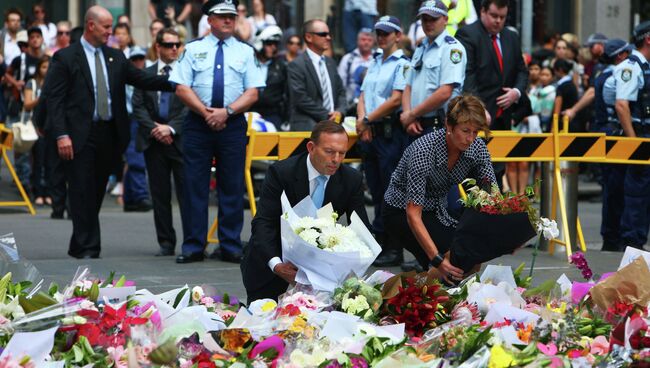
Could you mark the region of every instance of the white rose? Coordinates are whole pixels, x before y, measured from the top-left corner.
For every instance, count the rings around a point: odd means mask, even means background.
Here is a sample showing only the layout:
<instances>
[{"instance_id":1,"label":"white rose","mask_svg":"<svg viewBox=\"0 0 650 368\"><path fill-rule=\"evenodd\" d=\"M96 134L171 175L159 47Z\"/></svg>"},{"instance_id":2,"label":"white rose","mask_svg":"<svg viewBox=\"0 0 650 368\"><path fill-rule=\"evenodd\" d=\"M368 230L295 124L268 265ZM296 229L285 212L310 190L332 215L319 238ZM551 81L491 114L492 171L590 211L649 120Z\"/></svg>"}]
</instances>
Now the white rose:
<instances>
[{"instance_id":1,"label":"white rose","mask_svg":"<svg viewBox=\"0 0 650 368\"><path fill-rule=\"evenodd\" d=\"M192 299L195 303L199 303L202 298L203 298L204 294L204 293L203 289L199 286L195 286L192 290L191 294L192 298Z\"/></svg>"}]
</instances>

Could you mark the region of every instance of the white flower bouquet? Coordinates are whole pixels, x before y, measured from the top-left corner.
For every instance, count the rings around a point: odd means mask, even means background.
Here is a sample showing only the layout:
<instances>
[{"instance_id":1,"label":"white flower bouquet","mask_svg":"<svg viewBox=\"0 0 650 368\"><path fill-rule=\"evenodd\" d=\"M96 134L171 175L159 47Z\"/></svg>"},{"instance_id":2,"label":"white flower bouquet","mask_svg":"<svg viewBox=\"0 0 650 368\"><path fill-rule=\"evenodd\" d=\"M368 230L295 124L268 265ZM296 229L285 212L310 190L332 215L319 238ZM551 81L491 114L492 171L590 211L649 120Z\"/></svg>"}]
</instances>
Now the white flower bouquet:
<instances>
[{"instance_id":1,"label":"white flower bouquet","mask_svg":"<svg viewBox=\"0 0 650 368\"><path fill-rule=\"evenodd\" d=\"M336 223L337 217L330 203L317 211L310 197L305 198L292 208L284 192L281 199L284 214L281 218L281 230L283 261L293 263L299 270L295 281L300 284L311 285L314 289L332 292L339 285L343 283L350 273L362 276L382 250L357 214L353 213L347 227Z\"/></svg>"}]
</instances>

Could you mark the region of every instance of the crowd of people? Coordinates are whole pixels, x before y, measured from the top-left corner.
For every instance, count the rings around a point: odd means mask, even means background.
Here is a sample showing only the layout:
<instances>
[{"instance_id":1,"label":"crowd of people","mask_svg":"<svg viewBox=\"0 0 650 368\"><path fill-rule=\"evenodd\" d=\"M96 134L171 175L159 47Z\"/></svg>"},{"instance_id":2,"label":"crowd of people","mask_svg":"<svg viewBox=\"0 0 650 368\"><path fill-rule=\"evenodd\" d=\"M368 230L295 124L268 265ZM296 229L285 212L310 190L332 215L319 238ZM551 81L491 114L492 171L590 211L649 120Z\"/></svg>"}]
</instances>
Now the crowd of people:
<instances>
[{"instance_id":1,"label":"crowd of people","mask_svg":"<svg viewBox=\"0 0 650 368\"><path fill-rule=\"evenodd\" d=\"M468 15L471 1L424 0L407 32L397 17L377 14L375 1L347 1L343 14L345 55L335 57L332 25L317 19L307 20L298 34L283 31L261 1L254 0L250 17L245 5L235 0L205 0L197 30L188 30L189 3L150 1L150 44L137 43L131 35L129 17L121 14L116 21L106 9L96 6L88 9L82 27L71 29L70 22L49 23L42 5L36 4L28 21L19 9L8 9L0 41L0 70L3 86L2 111L5 123L32 120L42 135L29 153L14 155L18 175L38 206L52 206L52 218L63 218L66 210L73 223L69 254L77 258L100 256L99 212L106 190L119 197L125 211L153 211L160 256L176 255L177 238L172 219L172 191L179 201L183 226L182 250L176 263L203 261L207 237L210 188L217 188L220 250L211 256L238 264L244 255L241 234L243 220L244 166L247 124L243 113L254 111L267 130L313 131L309 153L323 162L309 164L309 196L319 185L317 177L330 167L336 171L346 151L322 142L319 129L327 134L341 134L335 128L317 128L323 121L341 123L358 134L366 185L372 196L375 216L370 228L384 248L376 266L424 267L436 255L439 227L453 227L458 194L450 183L471 172L519 194L539 175L539 165L514 163L475 167L483 149L473 148L474 156L468 154L478 130L515 130L522 133L548 132L553 114L569 116L572 132L597 131L630 136L650 134L648 99L636 95L648 89L649 22L638 25L633 34L634 45L596 33L581 46L574 34L550 34L533 54L523 54L517 30L507 26L508 0L482 0L473 23ZM621 250L623 245L643 246L648 238L648 177L645 168L602 165L604 250ZM409 167L407 157L420 157L423 150L432 152L447 139L458 147L437 152L454 162L433 179L427 173L440 169L426 165ZM406 247L419 255L416 263L403 263L403 239L390 239L388 226L402 233L409 227L426 254ZM476 119L478 105L485 109L487 121L474 126L457 123L467 119L449 111L451 101ZM271 258L262 261L272 269L284 266ZM456 270L441 261L446 272L458 276ZM474 95L477 100L457 100L460 95ZM210 181L213 167L217 183ZM423 136L416 147L410 144Z\"/></svg>"}]
</instances>

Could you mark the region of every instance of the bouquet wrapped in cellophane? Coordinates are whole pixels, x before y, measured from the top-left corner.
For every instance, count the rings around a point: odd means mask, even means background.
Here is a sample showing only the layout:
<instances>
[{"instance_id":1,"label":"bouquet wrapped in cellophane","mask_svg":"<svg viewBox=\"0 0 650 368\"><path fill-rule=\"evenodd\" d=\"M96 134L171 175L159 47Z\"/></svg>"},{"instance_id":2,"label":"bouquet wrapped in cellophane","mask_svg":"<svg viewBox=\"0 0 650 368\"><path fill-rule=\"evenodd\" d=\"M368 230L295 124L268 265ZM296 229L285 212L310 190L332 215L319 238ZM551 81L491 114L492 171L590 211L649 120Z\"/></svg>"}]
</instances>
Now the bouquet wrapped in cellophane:
<instances>
[{"instance_id":1,"label":"bouquet wrapped in cellophane","mask_svg":"<svg viewBox=\"0 0 650 368\"><path fill-rule=\"evenodd\" d=\"M281 216L281 235L283 260L293 263L298 269L296 282L301 284L310 285L317 290L333 292L336 287L344 282L351 272L361 277L381 252L381 248L358 215L354 212L349 220L350 225L346 226L337 223L338 216L334 211L330 203L317 210L310 197L306 197L292 208L284 192L281 199L284 215Z\"/></svg>"}]
</instances>

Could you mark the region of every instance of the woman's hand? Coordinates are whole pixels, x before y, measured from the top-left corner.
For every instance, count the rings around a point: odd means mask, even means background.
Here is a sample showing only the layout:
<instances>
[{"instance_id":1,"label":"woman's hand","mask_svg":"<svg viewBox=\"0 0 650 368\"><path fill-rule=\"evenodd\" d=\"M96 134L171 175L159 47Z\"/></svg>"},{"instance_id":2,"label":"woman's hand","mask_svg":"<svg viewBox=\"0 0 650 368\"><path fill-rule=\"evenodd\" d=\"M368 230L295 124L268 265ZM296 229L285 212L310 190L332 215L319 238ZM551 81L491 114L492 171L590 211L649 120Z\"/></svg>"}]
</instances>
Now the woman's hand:
<instances>
[{"instance_id":1,"label":"woman's hand","mask_svg":"<svg viewBox=\"0 0 650 368\"><path fill-rule=\"evenodd\" d=\"M464 276L463 270L452 265L449 260L449 252L447 252L444 258L442 263L438 266L437 270L441 279L451 284L455 284L462 280Z\"/></svg>"}]
</instances>

